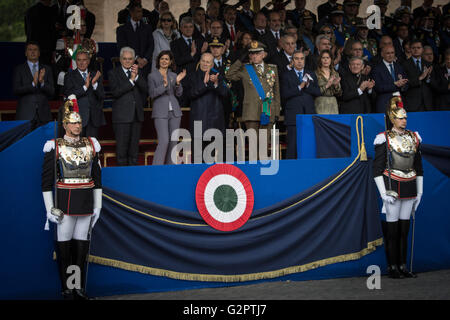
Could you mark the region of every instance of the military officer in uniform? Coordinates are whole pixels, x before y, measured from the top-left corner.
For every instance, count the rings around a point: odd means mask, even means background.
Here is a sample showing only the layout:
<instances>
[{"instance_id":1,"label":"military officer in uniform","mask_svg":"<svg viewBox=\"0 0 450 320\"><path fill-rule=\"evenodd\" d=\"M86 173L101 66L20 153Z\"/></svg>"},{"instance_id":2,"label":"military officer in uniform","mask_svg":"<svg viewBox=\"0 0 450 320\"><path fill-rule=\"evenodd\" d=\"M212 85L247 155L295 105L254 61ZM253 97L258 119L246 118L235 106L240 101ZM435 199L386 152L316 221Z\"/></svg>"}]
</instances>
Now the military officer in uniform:
<instances>
[{"instance_id":1,"label":"military officer in uniform","mask_svg":"<svg viewBox=\"0 0 450 320\"><path fill-rule=\"evenodd\" d=\"M391 278L416 277L413 273L407 270L406 263L407 256L408 236L410 224L410 215L418 208L423 192L423 172L420 145L422 140L418 132L406 130L407 116L400 96L393 96L390 100L387 112L392 128L377 135L374 142L375 150L375 155L373 166L374 180L383 201L382 213L386 214L386 222L382 223L388 267L388 273Z\"/></svg>"},{"instance_id":2,"label":"military officer in uniform","mask_svg":"<svg viewBox=\"0 0 450 320\"><path fill-rule=\"evenodd\" d=\"M219 38L215 37L209 42L209 49L214 58L214 68L225 80L225 74L227 73L231 63L229 59L225 57L225 45ZM226 129L230 127L230 117L236 109L237 103L237 98L235 94L231 91L232 87L231 81L225 81L226 86L229 88L228 95L223 102L224 111L225 127Z\"/></svg>"},{"instance_id":3,"label":"military officer in uniform","mask_svg":"<svg viewBox=\"0 0 450 320\"><path fill-rule=\"evenodd\" d=\"M349 29L351 34L354 34L356 31L356 27L362 23L362 19L363 18L357 17L359 11L360 1L350 0L344 0L343 4L344 14L344 23Z\"/></svg>"},{"instance_id":4,"label":"military officer in uniform","mask_svg":"<svg viewBox=\"0 0 450 320\"><path fill-rule=\"evenodd\" d=\"M247 129L253 129L257 130L266 128L268 137L267 141L270 142L270 130L273 124L280 115L280 97L278 71L276 65L264 63L264 59L267 55L266 49L265 45L257 41L251 41L249 50L231 65L225 78L230 81L237 81L241 80L244 88L244 95L242 115L242 120L245 124ZM242 62L248 53L250 64L243 64ZM248 159L252 161L257 159Z\"/></svg>"},{"instance_id":5,"label":"military officer in uniform","mask_svg":"<svg viewBox=\"0 0 450 320\"><path fill-rule=\"evenodd\" d=\"M56 224L56 248L60 279L62 286L62 294L64 299L88 299L85 292L87 263L90 241L90 232L100 215L102 204L101 170L98 157L98 153L101 149L98 141L92 137L81 137L82 123L75 97L70 95L69 100L65 102L63 124L65 131L65 137L47 141L44 147L44 158L42 174L42 185L43 197L47 214L46 228L48 231L48 220ZM67 281L69 276L68 267L72 265L78 265L80 272L79 287L69 288ZM56 191L56 199L53 195L53 187ZM57 171L55 176L55 166Z\"/></svg>"},{"instance_id":6,"label":"military officer in uniform","mask_svg":"<svg viewBox=\"0 0 450 320\"><path fill-rule=\"evenodd\" d=\"M331 12L330 22L333 29L336 41L336 44L340 47L344 47L346 42L350 37L351 33L349 28L344 24L344 13L342 5L338 4L335 9Z\"/></svg>"},{"instance_id":7,"label":"military officer in uniform","mask_svg":"<svg viewBox=\"0 0 450 320\"><path fill-rule=\"evenodd\" d=\"M361 23L356 26L357 30L355 35L355 39L360 42L363 46L363 56L366 61L371 61L372 57L376 56L378 51L377 46L377 41L374 39L369 37L369 30L366 23L363 20Z\"/></svg>"},{"instance_id":8,"label":"military officer in uniform","mask_svg":"<svg viewBox=\"0 0 450 320\"><path fill-rule=\"evenodd\" d=\"M435 16L432 11L426 16L422 17L420 23L420 29L416 33L416 38L422 41L423 45L428 45L432 47L435 61L439 61L439 50L441 43L439 35L439 32L435 31L434 28Z\"/></svg>"}]
</instances>

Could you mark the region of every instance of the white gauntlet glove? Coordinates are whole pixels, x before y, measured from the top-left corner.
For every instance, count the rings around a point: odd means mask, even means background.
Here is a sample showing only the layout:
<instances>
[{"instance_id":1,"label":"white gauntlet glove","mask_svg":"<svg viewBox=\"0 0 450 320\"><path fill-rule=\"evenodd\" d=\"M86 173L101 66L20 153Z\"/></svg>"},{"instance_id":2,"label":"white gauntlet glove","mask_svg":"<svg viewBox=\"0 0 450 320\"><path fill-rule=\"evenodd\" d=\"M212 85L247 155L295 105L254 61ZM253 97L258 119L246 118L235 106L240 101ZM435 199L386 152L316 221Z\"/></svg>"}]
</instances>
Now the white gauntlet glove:
<instances>
[{"instance_id":1,"label":"white gauntlet glove","mask_svg":"<svg viewBox=\"0 0 450 320\"><path fill-rule=\"evenodd\" d=\"M93 190L94 202L94 211L92 219L92 229L99 218L102 206L102 189L95 189Z\"/></svg>"},{"instance_id":2,"label":"white gauntlet glove","mask_svg":"<svg viewBox=\"0 0 450 320\"><path fill-rule=\"evenodd\" d=\"M386 194L385 183L384 185L384 180L383 176L379 176L374 178L376 184L381 197L384 203L387 203L392 204L395 202L396 198Z\"/></svg>"},{"instance_id":3,"label":"white gauntlet glove","mask_svg":"<svg viewBox=\"0 0 450 320\"><path fill-rule=\"evenodd\" d=\"M58 209L54 208L53 195L52 191L45 191L47 192L43 192L43 197L47 214L46 215L47 218L46 223L44 228L45 230L49 230L49 226L48 221L58 224L62 221L54 214L52 214L52 210L56 210Z\"/></svg>"},{"instance_id":4,"label":"white gauntlet glove","mask_svg":"<svg viewBox=\"0 0 450 320\"><path fill-rule=\"evenodd\" d=\"M417 176L416 180L417 186L417 195L414 201L414 211L416 211L421 201L421 198L423 194L423 176Z\"/></svg>"}]
</instances>

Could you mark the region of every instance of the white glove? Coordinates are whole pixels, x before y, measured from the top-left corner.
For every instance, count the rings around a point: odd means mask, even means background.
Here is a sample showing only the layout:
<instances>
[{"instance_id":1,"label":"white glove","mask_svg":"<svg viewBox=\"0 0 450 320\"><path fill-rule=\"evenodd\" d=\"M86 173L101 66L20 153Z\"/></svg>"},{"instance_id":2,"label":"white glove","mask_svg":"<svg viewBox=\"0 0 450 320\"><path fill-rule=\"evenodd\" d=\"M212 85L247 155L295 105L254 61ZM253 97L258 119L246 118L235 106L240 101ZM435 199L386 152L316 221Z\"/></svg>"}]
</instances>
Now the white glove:
<instances>
[{"instance_id":1,"label":"white glove","mask_svg":"<svg viewBox=\"0 0 450 320\"><path fill-rule=\"evenodd\" d=\"M53 223L57 223L56 224L60 223L57 216L53 215L51 212L47 212L47 220L48 220Z\"/></svg>"},{"instance_id":2,"label":"white glove","mask_svg":"<svg viewBox=\"0 0 450 320\"><path fill-rule=\"evenodd\" d=\"M91 217L92 221L92 228L93 228L100 216L101 208L94 208L94 212L92 218Z\"/></svg>"},{"instance_id":3,"label":"white glove","mask_svg":"<svg viewBox=\"0 0 450 320\"><path fill-rule=\"evenodd\" d=\"M53 198L53 194L52 191L45 191L47 192L43 192L43 197L46 210L47 213L46 216L47 217L45 225L44 230L49 230L49 226L48 221L55 223L60 223L57 216L53 215L51 211L54 206Z\"/></svg>"},{"instance_id":4,"label":"white glove","mask_svg":"<svg viewBox=\"0 0 450 320\"><path fill-rule=\"evenodd\" d=\"M100 212L102 207L102 189L95 189L93 190L94 206L94 213L92 219L92 229L100 216Z\"/></svg>"},{"instance_id":5,"label":"white glove","mask_svg":"<svg viewBox=\"0 0 450 320\"><path fill-rule=\"evenodd\" d=\"M414 211L416 211L421 201L421 198L423 194L423 176L417 176L416 180L417 186L417 195L415 200L414 201Z\"/></svg>"},{"instance_id":6,"label":"white glove","mask_svg":"<svg viewBox=\"0 0 450 320\"><path fill-rule=\"evenodd\" d=\"M417 207L418 207L421 201L422 194L417 194L417 195L414 201L414 211L417 211Z\"/></svg>"},{"instance_id":7,"label":"white glove","mask_svg":"<svg viewBox=\"0 0 450 320\"><path fill-rule=\"evenodd\" d=\"M391 204L393 204L395 201L397 199L392 196L384 194L381 194L381 199L382 197L383 202Z\"/></svg>"},{"instance_id":8,"label":"white glove","mask_svg":"<svg viewBox=\"0 0 450 320\"><path fill-rule=\"evenodd\" d=\"M396 198L386 194L385 183L384 185L384 180L383 176L378 176L374 178L376 184L381 197L384 203L387 203L392 204L395 202Z\"/></svg>"}]
</instances>

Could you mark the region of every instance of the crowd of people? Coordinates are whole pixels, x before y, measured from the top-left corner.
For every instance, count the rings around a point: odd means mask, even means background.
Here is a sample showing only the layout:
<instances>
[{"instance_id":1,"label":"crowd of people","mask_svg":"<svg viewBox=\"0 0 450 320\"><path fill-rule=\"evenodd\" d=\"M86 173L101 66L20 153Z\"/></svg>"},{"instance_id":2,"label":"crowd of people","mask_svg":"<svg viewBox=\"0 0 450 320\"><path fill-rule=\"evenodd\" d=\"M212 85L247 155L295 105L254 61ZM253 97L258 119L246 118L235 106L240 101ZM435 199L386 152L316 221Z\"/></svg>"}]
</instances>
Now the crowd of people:
<instances>
[{"instance_id":1,"label":"crowd of people","mask_svg":"<svg viewBox=\"0 0 450 320\"><path fill-rule=\"evenodd\" d=\"M450 3L442 7L433 7L433 0L424 0L420 6L412 10L410 1L404 1L391 17L386 15L389 4L387 0L372 1L381 9L380 28L374 30L359 14L360 0L344 0L342 4L332 0L317 6L317 15L305 8L307 0L295 0L292 11L285 8L292 1L271 1L257 12L251 11L250 0L242 0L231 6L224 0L208 0L205 8L199 0L190 0L188 10L176 19L166 1L154 0L154 11L143 8L140 0L131 0L125 9L118 12L116 33L120 64L108 72L109 88L113 97L112 122L116 138L118 165L136 165L140 134L144 120L143 109L149 98L159 143L152 164L170 163L170 135L180 126L182 114L180 107L190 107L190 130L195 121L202 121L203 132L210 128L223 130L235 127L238 120L248 129L270 128L274 122L283 120L287 133L287 158L296 158L296 114L384 113L393 94L400 93L407 112L450 110ZM27 62L17 68L14 77L14 93L20 97L17 109L17 118L32 120L39 124L49 121L48 99L58 93L65 96L76 95L83 121L83 135L96 137L100 126L106 124L102 109L105 91L96 57L101 57L97 43L91 38L96 18L84 5L82 1L59 1L51 7L51 1L42 0L25 13L27 41L26 51ZM81 32L75 33L65 28L66 9L71 3L81 6ZM74 42L82 44L74 53Z\"/></svg>"}]
</instances>

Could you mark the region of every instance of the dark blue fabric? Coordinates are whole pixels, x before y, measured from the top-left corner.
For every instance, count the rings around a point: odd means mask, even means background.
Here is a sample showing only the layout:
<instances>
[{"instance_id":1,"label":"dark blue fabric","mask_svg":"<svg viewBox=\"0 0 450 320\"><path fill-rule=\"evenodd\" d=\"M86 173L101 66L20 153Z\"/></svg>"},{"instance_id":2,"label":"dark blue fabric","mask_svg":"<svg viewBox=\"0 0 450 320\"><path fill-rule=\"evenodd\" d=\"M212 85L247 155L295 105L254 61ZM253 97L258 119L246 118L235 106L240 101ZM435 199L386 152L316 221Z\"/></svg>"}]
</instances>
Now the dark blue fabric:
<instances>
[{"instance_id":1,"label":"dark blue fabric","mask_svg":"<svg viewBox=\"0 0 450 320\"><path fill-rule=\"evenodd\" d=\"M368 243L381 238L377 198L373 182L370 162L358 162L338 179L326 187L335 177L330 178L303 192L266 208L254 211L250 219L240 229L230 232L217 231L206 224L198 212L185 211L166 207L129 196L104 187L103 213L94 230L90 255L142 266L191 274L218 275L238 275L273 271L289 267L302 265L337 256L359 252L367 247ZM321 188L325 189L305 201L300 202Z\"/></svg>"},{"instance_id":2,"label":"dark blue fabric","mask_svg":"<svg viewBox=\"0 0 450 320\"><path fill-rule=\"evenodd\" d=\"M350 157L351 151L351 130L350 126L331 120L317 116L313 116L312 118L314 126L316 141L316 154L317 158L333 158Z\"/></svg>"},{"instance_id":3,"label":"dark blue fabric","mask_svg":"<svg viewBox=\"0 0 450 320\"><path fill-rule=\"evenodd\" d=\"M446 147L433 145L429 144L422 144L421 147L422 156L428 161L436 168L448 177L450 177L450 147Z\"/></svg>"},{"instance_id":4,"label":"dark blue fabric","mask_svg":"<svg viewBox=\"0 0 450 320\"><path fill-rule=\"evenodd\" d=\"M12 144L19 140L29 133L31 132L31 123L30 121L26 121L26 122L10 129L4 132L0 133L0 152L7 148L8 147Z\"/></svg>"}]
</instances>

